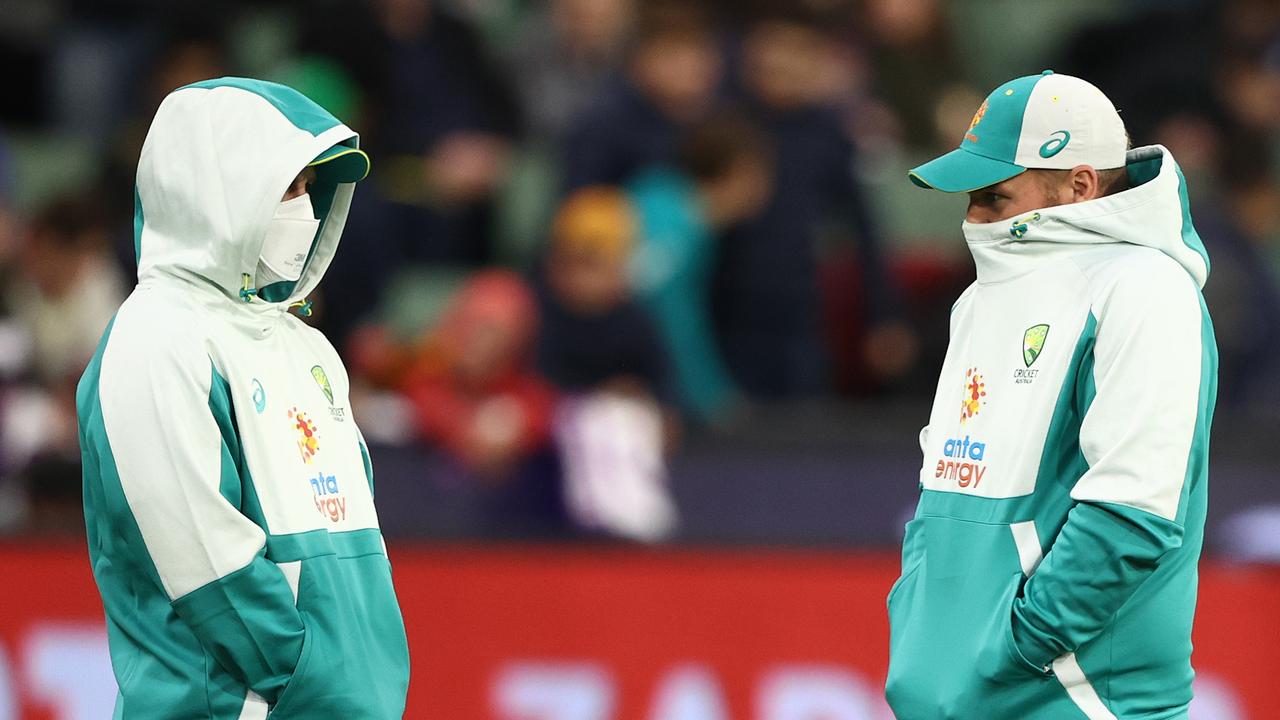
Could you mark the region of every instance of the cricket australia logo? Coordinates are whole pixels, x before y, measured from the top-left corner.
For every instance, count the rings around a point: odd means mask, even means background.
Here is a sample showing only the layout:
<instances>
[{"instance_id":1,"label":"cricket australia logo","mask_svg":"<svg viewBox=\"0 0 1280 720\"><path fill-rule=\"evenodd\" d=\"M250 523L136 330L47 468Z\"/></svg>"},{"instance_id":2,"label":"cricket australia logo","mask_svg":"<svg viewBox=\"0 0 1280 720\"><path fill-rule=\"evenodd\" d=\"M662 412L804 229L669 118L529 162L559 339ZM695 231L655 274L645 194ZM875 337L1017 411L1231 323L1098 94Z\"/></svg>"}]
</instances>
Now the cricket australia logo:
<instances>
[{"instance_id":1,"label":"cricket australia logo","mask_svg":"<svg viewBox=\"0 0 1280 720\"><path fill-rule=\"evenodd\" d=\"M1039 368L1032 368L1042 353L1045 342L1050 328L1049 324L1038 324L1029 328L1024 332L1022 344L1022 357L1026 367L1014 369L1014 384L1031 384L1038 374Z\"/></svg>"},{"instance_id":2,"label":"cricket australia logo","mask_svg":"<svg viewBox=\"0 0 1280 720\"><path fill-rule=\"evenodd\" d=\"M303 463L311 464L319 449L319 441L317 427L307 414L294 407L288 411L288 416L298 434L297 439L297 444Z\"/></svg>"},{"instance_id":3,"label":"cricket australia logo","mask_svg":"<svg viewBox=\"0 0 1280 720\"><path fill-rule=\"evenodd\" d=\"M341 422L345 422L345 408L334 406L334 396L331 384L323 367L319 365L316 365L311 368L311 374L317 385L324 395L329 404L329 409L331 417L336 421Z\"/></svg>"},{"instance_id":4,"label":"cricket australia logo","mask_svg":"<svg viewBox=\"0 0 1280 720\"><path fill-rule=\"evenodd\" d=\"M311 374L314 379L328 401L332 406L334 398L330 382L324 369L320 365L316 365L311 368Z\"/></svg>"},{"instance_id":5,"label":"cricket australia logo","mask_svg":"<svg viewBox=\"0 0 1280 720\"><path fill-rule=\"evenodd\" d=\"M1030 367L1036 362L1042 351L1050 326L1046 324L1038 324L1027 329L1024 334L1023 341L1023 357L1026 367Z\"/></svg>"},{"instance_id":6,"label":"cricket australia logo","mask_svg":"<svg viewBox=\"0 0 1280 720\"><path fill-rule=\"evenodd\" d=\"M965 378L965 390L962 402L962 407L960 420L962 424L978 414L986 401L985 381L981 373L974 367L966 371Z\"/></svg>"}]
</instances>

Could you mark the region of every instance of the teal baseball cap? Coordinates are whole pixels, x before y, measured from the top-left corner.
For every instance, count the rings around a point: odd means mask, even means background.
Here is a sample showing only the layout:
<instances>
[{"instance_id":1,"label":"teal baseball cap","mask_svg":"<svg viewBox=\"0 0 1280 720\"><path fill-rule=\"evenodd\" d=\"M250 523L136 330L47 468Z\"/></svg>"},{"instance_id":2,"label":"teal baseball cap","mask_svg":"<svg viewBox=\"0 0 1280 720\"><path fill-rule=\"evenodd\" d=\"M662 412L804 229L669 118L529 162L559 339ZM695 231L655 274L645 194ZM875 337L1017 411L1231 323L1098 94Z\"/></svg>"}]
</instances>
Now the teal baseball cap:
<instances>
[{"instance_id":1,"label":"teal baseball cap","mask_svg":"<svg viewBox=\"0 0 1280 720\"><path fill-rule=\"evenodd\" d=\"M366 178L371 168L371 163L367 154L360 149L343 144L337 144L325 150L307 165L316 169L318 175L337 183L354 183Z\"/></svg>"},{"instance_id":2,"label":"teal baseball cap","mask_svg":"<svg viewBox=\"0 0 1280 720\"><path fill-rule=\"evenodd\" d=\"M909 178L918 186L950 193L969 192L1005 181L1029 169L1067 169L1087 164L1099 170L1124 167L1128 138L1118 112L1102 90L1082 79L1046 70L1040 74L1017 78L998 87L985 99L974 115L958 148L909 171Z\"/></svg>"}]
</instances>

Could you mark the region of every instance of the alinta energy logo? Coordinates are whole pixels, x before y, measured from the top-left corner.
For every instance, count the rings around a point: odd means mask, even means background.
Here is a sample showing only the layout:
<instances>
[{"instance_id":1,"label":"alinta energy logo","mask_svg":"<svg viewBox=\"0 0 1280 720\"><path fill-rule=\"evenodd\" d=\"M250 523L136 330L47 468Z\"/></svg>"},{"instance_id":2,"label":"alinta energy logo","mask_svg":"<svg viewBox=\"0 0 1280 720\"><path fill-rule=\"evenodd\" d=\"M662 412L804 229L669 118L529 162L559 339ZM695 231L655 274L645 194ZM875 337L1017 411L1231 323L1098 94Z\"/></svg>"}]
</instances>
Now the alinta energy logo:
<instances>
[{"instance_id":1,"label":"alinta energy logo","mask_svg":"<svg viewBox=\"0 0 1280 720\"><path fill-rule=\"evenodd\" d=\"M976 367L967 370L965 374L965 389L962 404L960 422L963 424L978 414L986 402L986 390L983 376Z\"/></svg>"},{"instance_id":2,"label":"alinta energy logo","mask_svg":"<svg viewBox=\"0 0 1280 720\"><path fill-rule=\"evenodd\" d=\"M954 480L960 488L977 488L988 468L983 463L987 458L987 443L969 436L948 438L942 444L942 454L946 458L938 460L938 465L933 471L933 478ZM970 368L964 372L964 400L960 406L960 425L964 424L980 412L987 403L987 386L977 368Z\"/></svg>"},{"instance_id":3,"label":"alinta energy logo","mask_svg":"<svg viewBox=\"0 0 1280 720\"><path fill-rule=\"evenodd\" d=\"M962 438L948 438L944 443L942 453L946 459L939 459L935 469L935 478L954 480L960 488L977 488L986 471L985 461L986 443L966 435ZM975 367L967 370L965 376L965 393L962 404L961 421L962 425L979 413L986 402L985 383L981 372Z\"/></svg>"},{"instance_id":4,"label":"alinta energy logo","mask_svg":"<svg viewBox=\"0 0 1280 720\"><path fill-rule=\"evenodd\" d=\"M298 434L297 444L303 461L308 464L312 462L319 449L318 431L314 423L305 412L300 411L296 406L288 410L288 416Z\"/></svg>"},{"instance_id":5,"label":"alinta energy logo","mask_svg":"<svg viewBox=\"0 0 1280 720\"><path fill-rule=\"evenodd\" d=\"M986 442L974 440L966 434L963 438L950 438L945 441L942 454L947 458L938 460L935 470L935 478L953 480L961 488L977 488L986 471L985 460Z\"/></svg>"},{"instance_id":6,"label":"alinta energy logo","mask_svg":"<svg viewBox=\"0 0 1280 720\"><path fill-rule=\"evenodd\" d=\"M320 472L317 476L309 479L313 494L313 498L316 509L324 517L335 524L346 518L346 499L340 491L338 482L335 475L327 474Z\"/></svg>"}]
</instances>

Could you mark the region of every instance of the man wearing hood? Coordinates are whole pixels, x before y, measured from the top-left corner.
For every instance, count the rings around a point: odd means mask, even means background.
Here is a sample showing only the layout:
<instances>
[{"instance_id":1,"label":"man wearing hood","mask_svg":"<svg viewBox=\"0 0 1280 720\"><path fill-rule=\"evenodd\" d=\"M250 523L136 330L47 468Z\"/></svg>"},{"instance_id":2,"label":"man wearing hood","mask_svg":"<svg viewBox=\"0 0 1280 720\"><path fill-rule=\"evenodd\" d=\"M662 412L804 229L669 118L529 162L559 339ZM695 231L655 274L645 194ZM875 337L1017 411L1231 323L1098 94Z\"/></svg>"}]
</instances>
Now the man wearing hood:
<instances>
[{"instance_id":1,"label":"man wearing hood","mask_svg":"<svg viewBox=\"0 0 1280 720\"><path fill-rule=\"evenodd\" d=\"M355 185L370 169L355 133L302 94L282 85L241 78L221 78L179 88L160 104L141 153L136 182L135 231L139 283L113 319L79 385L77 401L84 472L84 505L92 565L106 611L110 649L119 692L113 718L400 718L409 677L406 637L374 506L371 463L348 404L348 378L338 354L322 335L290 314L318 284L336 251Z\"/></svg>"},{"instance_id":2,"label":"man wearing hood","mask_svg":"<svg viewBox=\"0 0 1280 720\"><path fill-rule=\"evenodd\" d=\"M1169 151L1159 145L1130 150L1121 118L1103 92L1081 79L1047 72L1010 81L995 90L978 110L958 149L910 172L916 185L971 196L964 233L977 267L977 280L953 306L948 348L928 425L922 432L921 498L904 540L902 574L887 598L891 630L887 699L900 720L952 718L1117 720L1185 718L1192 693L1191 633L1206 504L1208 439L1216 392L1217 355L1211 323L1200 292L1210 263L1191 221L1184 179Z\"/></svg>"}]
</instances>

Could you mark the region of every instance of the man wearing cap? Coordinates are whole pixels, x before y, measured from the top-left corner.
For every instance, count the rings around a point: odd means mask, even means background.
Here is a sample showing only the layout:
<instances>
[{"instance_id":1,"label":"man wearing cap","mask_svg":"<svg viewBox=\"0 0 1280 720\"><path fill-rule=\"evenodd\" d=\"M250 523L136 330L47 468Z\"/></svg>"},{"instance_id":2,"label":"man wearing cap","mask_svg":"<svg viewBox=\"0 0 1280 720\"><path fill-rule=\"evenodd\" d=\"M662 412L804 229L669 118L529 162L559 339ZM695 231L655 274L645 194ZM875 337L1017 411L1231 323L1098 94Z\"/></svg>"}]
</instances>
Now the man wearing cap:
<instances>
[{"instance_id":1,"label":"man wearing cap","mask_svg":"<svg viewBox=\"0 0 1280 720\"><path fill-rule=\"evenodd\" d=\"M337 354L322 335L290 314L317 285L334 256L356 183L370 168L354 132L301 94L285 86L244 78L222 78L179 88L161 103L143 146L136 180L135 231L139 283L113 319L79 385L77 396L88 539L93 571L105 605L111 656L119 691L114 719L401 718L408 678L408 646L375 510L370 459L349 407L347 375Z\"/></svg>"},{"instance_id":2,"label":"man wearing cap","mask_svg":"<svg viewBox=\"0 0 1280 720\"><path fill-rule=\"evenodd\" d=\"M1010 81L993 91L975 115L958 149L910 172L920 187L970 194L964 234L976 264L977 280L953 306L948 348L928 425L922 432L921 498L904 540L902 574L888 598L891 633L887 699L899 719L1185 719L1192 693L1191 634L1206 503L1208 438L1216 393L1217 356L1212 327L1200 292L1209 270L1208 256L1191 222L1185 182L1171 154L1160 145L1130 150L1121 118L1103 92L1081 79L1047 72Z\"/></svg>"}]
</instances>

